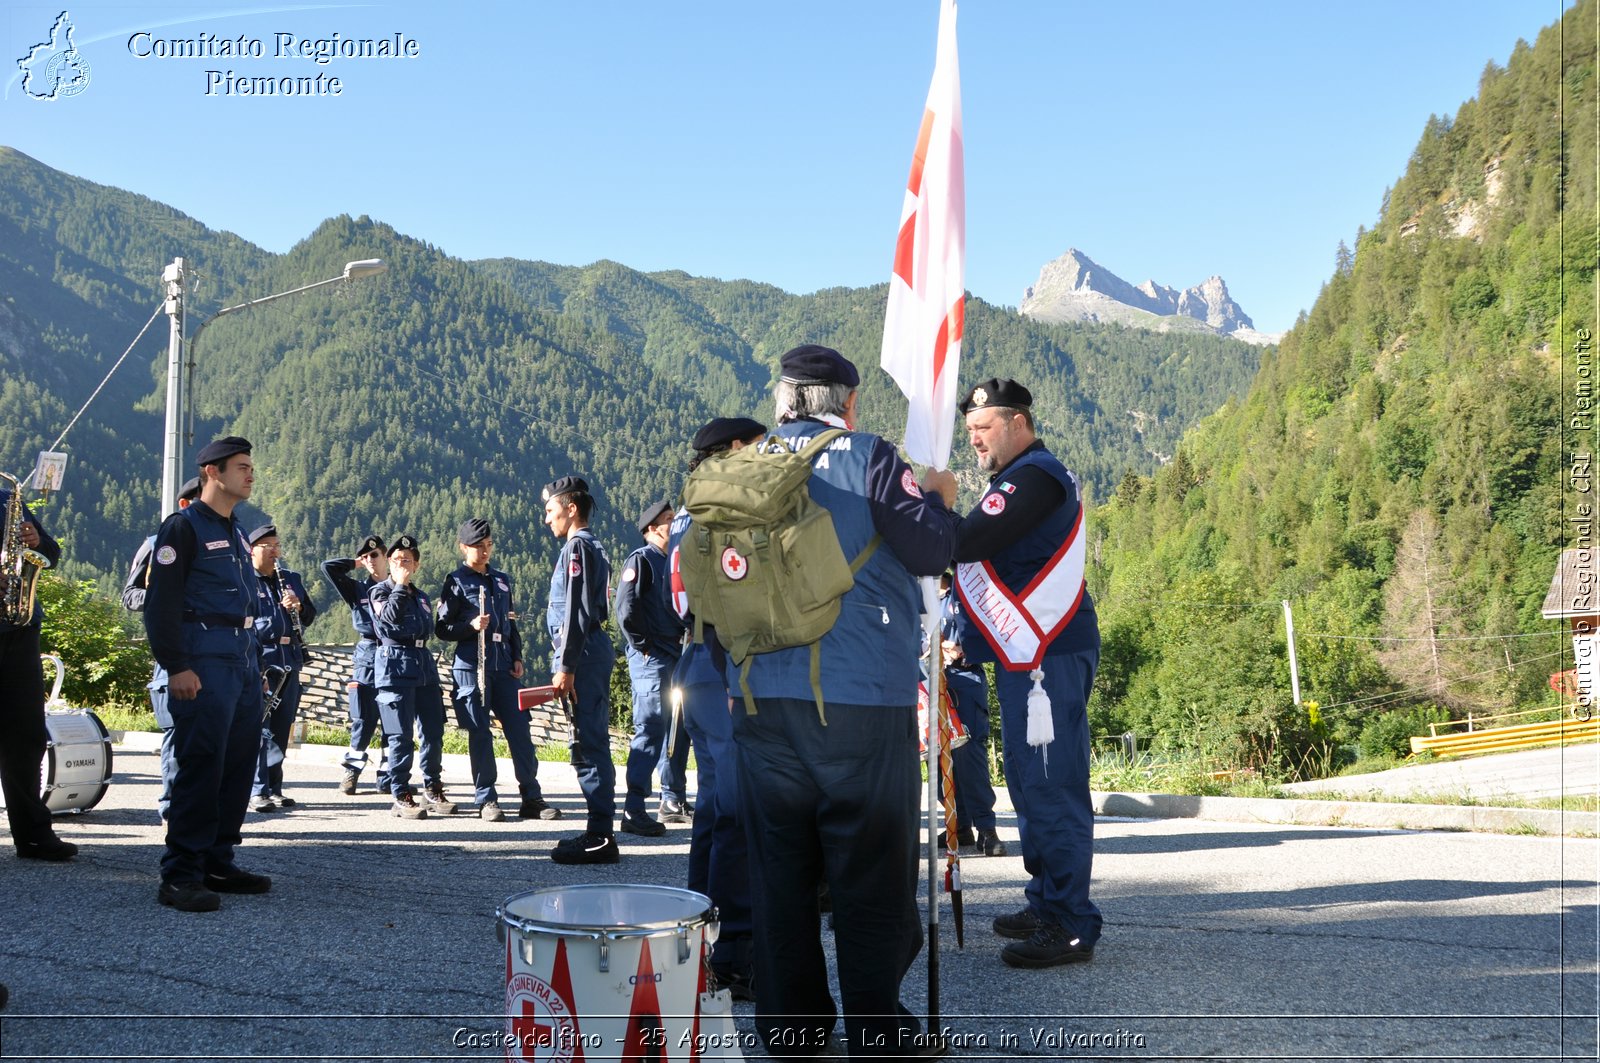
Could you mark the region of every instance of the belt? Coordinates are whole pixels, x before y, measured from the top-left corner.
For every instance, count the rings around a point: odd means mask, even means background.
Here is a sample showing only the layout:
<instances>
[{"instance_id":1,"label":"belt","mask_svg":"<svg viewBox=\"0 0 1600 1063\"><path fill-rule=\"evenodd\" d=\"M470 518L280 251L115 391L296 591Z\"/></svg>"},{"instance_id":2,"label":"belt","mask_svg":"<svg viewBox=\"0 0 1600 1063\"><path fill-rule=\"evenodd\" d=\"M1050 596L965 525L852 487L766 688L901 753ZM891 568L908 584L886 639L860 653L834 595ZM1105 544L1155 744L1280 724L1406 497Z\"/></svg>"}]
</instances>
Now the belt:
<instances>
[{"instance_id":1,"label":"belt","mask_svg":"<svg viewBox=\"0 0 1600 1063\"><path fill-rule=\"evenodd\" d=\"M358 638L358 643L371 643L375 644L380 642L379 638L366 636L363 635Z\"/></svg>"},{"instance_id":2,"label":"belt","mask_svg":"<svg viewBox=\"0 0 1600 1063\"><path fill-rule=\"evenodd\" d=\"M249 619L242 616L185 611L183 618L184 622L200 623L205 625L218 627L241 628L250 626Z\"/></svg>"},{"instance_id":3,"label":"belt","mask_svg":"<svg viewBox=\"0 0 1600 1063\"><path fill-rule=\"evenodd\" d=\"M426 648L426 639L421 638L412 640L401 640L381 639L377 640L385 647L394 648Z\"/></svg>"}]
</instances>

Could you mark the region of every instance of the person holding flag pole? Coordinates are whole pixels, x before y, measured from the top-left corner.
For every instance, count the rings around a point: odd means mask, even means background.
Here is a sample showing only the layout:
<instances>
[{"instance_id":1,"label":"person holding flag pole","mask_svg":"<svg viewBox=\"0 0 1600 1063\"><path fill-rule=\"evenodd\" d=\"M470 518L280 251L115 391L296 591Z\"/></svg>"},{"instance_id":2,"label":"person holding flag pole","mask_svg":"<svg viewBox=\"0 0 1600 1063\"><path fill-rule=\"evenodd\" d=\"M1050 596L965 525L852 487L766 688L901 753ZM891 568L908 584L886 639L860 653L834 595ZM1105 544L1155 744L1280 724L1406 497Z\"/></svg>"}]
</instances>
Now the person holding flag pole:
<instances>
[{"instance_id":1,"label":"person holding flag pole","mask_svg":"<svg viewBox=\"0 0 1600 1063\"><path fill-rule=\"evenodd\" d=\"M962 128L955 0L942 0L935 65L905 192L886 310L881 363L909 400L904 448L912 461L943 471L947 468L952 442L963 328L965 215ZM938 977L938 892L935 797L935 781L939 776L938 713L928 712L927 846L929 929L929 1029L939 1028ZM921 579L927 645L940 646L940 611L936 578ZM942 667L929 668L929 706L941 706ZM959 890L959 868L952 861L950 886L954 898Z\"/></svg>"}]
</instances>

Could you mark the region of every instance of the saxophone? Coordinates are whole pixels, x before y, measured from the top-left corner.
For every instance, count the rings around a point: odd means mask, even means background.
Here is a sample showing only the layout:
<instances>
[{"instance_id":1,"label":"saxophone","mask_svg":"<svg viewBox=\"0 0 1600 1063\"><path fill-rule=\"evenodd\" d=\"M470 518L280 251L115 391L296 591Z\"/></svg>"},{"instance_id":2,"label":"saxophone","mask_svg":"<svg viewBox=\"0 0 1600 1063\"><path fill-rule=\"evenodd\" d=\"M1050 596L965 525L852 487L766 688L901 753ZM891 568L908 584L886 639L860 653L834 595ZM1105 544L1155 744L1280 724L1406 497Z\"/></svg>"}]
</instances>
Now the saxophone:
<instances>
[{"instance_id":1,"label":"saxophone","mask_svg":"<svg viewBox=\"0 0 1600 1063\"><path fill-rule=\"evenodd\" d=\"M27 515L19 482L8 474L0 473L0 478L10 483L10 497L5 516L4 540L0 544L0 621L21 627L31 624L39 573L50 565L49 559L25 545L21 534Z\"/></svg>"}]
</instances>

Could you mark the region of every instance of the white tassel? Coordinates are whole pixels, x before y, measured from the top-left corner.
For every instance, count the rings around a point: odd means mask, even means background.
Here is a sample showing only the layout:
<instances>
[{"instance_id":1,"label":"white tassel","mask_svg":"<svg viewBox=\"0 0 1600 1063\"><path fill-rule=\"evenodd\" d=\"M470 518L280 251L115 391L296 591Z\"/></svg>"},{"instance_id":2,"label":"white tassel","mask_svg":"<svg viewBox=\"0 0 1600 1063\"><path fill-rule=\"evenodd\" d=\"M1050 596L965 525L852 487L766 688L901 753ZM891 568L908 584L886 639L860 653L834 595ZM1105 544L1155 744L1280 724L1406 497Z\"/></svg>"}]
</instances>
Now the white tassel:
<instances>
[{"instance_id":1,"label":"white tassel","mask_svg":"<svg viewBox=\"0 0 1600 1063\"><path fill-rule=\"evenodd\" d=\"M1035 669L1029 673L1034 684L1028 695L1027 742L1030 746L1045 747L1042 752L1047 770L1048 764L1048 745L1055 739L1050 701L1042 685L1043 673L1042 669Z\"/></svg>"}]
</instances>

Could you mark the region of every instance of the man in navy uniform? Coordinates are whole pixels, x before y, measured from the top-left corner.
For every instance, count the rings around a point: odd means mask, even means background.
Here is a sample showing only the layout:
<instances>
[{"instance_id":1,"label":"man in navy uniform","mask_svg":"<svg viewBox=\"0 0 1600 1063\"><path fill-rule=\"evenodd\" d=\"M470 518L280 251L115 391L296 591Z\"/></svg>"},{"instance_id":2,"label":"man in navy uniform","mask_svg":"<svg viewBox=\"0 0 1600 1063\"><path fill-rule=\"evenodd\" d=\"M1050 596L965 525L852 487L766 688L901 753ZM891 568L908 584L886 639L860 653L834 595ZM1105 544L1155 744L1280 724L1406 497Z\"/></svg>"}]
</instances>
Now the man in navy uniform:
<instances>
[{"instance_id":1,"label":"man in navy uniform","mask_svg":"<svg viewBox=\"0 0 1600 1063\"><path fill-rule=\"evenodd\" d=\"M153 666L152 679L147 685L153 713L162 733L160 756L162 787L157 803L158 814L165 821L170 803L171 786L176 767L172 749L172 719L168 706L167 675L158 662ZM128 612L143 613L156 535L152 534L144 539L132 560L122 593L122 601ZM180 487L178 506L183 510L199 496L200 480L194 476Z\"/></svg>"},{"instance_id":2,"label":"man in navy uniform","mask_svg":"<svg viewBox=\"0 0 1600 1063\"><path fill-rule=\"evenodd\" d=\"M202 482L199 500L165 520L157 534L143 616L152 656L167 673L176 772L172 785L158 902L186 912L212 911L220 907L220 893L263 893L271 888L270 878L241 870L234 861L259 749L263 695L253 623L258 603L258 585L245 536L232 517L236 506L250 497L254 475L249 441L230 435L208 444L196 455Z\"/></svg>"},{"instance_id":3,"label":"man in navy uniform","mask_svg":"<svg viewBox=\"0 0 1600 1063\"><path fill-rule=\"evenodd\" d=\"M1101 932L1102 916L1089 897L1093 835L1089 782L1090 746L1086 708L1098 662L1100 639L1094 607L1084 585L1083 509L1077 480L1036 436L1029 389L1011 379L987 379L973 388L959 404L980 469L990 475L990 486L959 527L956 585L969 623L962 650L970 662L995 661L1007 785L1017 814L1025 870L1030 874L1024 909L994 920L995 933L1015 940L1001 951L1010 966L1034 968L1089 961ZM1042 692L1054 739L1040 748L1028 745L1030 692Z\"/></svg>"},{"instance_id":4,"label":"man in navy uniform","mask_svg":"<svg viewBox=\"0 0 1600 1063\"><path fill-rule=\"evenodd\" d=\"M960 646L966 626L958 598L953 592L953 576L947 571L940 580L941 636L945 686L956 715L969 740L951 751L959 845L973 846L978 854L988 856L1007 856L1007 848L998 835L994 809L996 797L989 775L988 740L990 732L987 680L982 667L967 660ZM945 845L946 833L939 833L940 846Z\"/></svg>"},{"instance_id":5,"label":"man in navy uniform","mask_svg":"<svg viewBox=\"0 0 1600 1063\"><path fill-rule=\"evenodd\" d=\"M53 861L69 861L77 852L77 846L58 837L53 829L51 813L41 797L41 763L49 740L44 711L45 693L40 654L40 635L44 607L36 599L30 619L20 625L0 618L0 788L3 792L13 843L20 858ZM22 546L43 556L53 566L59 563L62 549L24 505L21 532ZM10 511L11 491L0 489L0 517Z\"/></svg>"},{"instance_id":6,"label":"man in navy uniform","mask_svg":"<svg viewBox=\"0 0 1600 1063\"><path fill-rule=\"evenodd\" d=\"M360 545L354 558L332 558L321 563L322 572L351 611L351 621L359 638L352 651L352 676L348 686L348 713L350 721L350 747L343 759L344 772L340 787L342 794L353 795L356 791L360 774L368 759L368 748L379 729L380 720L374 674L374 662L378 643L375 623L368 596L373 585L388 578L389 570L386 545L378 535L368 535ZM390 793L386 761L380 748L380 764L377 769L376 786L379 793ZM358 567L366 572L366 578L358 580L351 575Z\"/></svg>"},{"instance_id":7,"label":"man in navy uniform","mask_svg":"<svg viewBox=\"0 0 1600 1063\"><path fill-rule=\"evenodd\" d=\"M736 1000L753 1000L753 937L748 848L740 805L737 751L729 705L726 656L711 626L702 623L695 639L695 619L680 575L679 552L692 520L682 508L672 518L667 551L669 599L672 609L689 630L670 685L682 692L685 725L694 746L698 788L692 823L687 887L710 897L719 910L721 928L709 962L719 988L727 988ZM748 418L714 418L697 432L691 444L695 452L689 473L710 456L740 448L765 436L766 426Z\"/></svg>"},{"instance_id":8,"label":"man in navy uniform","mask_svg":"<svg viewBox=\"0 0 1600 1063\"><path fill-rule=\"evenodd\" d=\"M829 512L845 558L862 563L834 626L819 642L822 704L814 696L812 647L803 646L747 657L755 713L735 698L735 731L754 902L757 1027L772 1055L796 1057L818 1053L842 1009L850 1055L914 1054L927 1047L917 1021L899 1002L899 987L922 943L916 895L919 774L916 729L922 606L916 577L937 575L948 565L955 540L954 475L930 470L921 483L888 441L853 429L860 382L856 367L831 348L806 344L783 355L774 396L779 425L773 432L796 451L830 427L847 430L815 457L808 487L811 498ZM841 1002L831 999L821 946L817 891L825 881L831 890Z\"/></svg>"},{"instance_id":9,"label":"man in navy uniform","mask_svg":"<svg viewBox=\"0 0 1600 1063\"><path fill-rule=\"evenodd\" d=\"M437 700L442 723L442 704L435 660L426 643L433 629L432 607L427 595L414 585L420 557L418 541L411 535L400 535L389 549L390 577L372 587L368 596L379 642L373 665L382 725L388 748L393 815L412 820L426 818L429 811L417 802L410 782L415 750L414 728ZM424 779L429 773L429 723L424 719Z\"/></svg>"},{"instance_id":10,"label":"man in navy uniform","mask_svg":"<svg viewBox=\"0 0 1600 1063\"><path fill-rule=\"evenodd\" d=\"M609 686L616 655L603 626L609 610L610 565L600 545L588 528L594 501L585 480L569 474L544 486L545 524L563 545L552 575L546 622L553 648L552 672L555 694L569 704L575 733L573 764L587 807L586 831L560 841L551 852L552 861L563 864L616 863L619 857L613 830L616 816L615 769L609 746Z\"/></svg>"},{"instance_id":11,"label":"man in navy uniform","mask_svg":"<svg viewBox=\"0 0 1600 1063\"><path fill-rule=\"evenodd\" d=\"M625 649L633 696L634 733L626 768L626 792L621 830L650 838L664 834L667 823L689 822L685 785L689 744L680 719L673 719L663 703L679 655L683 624L669 605L666 549L673 510L664 498L645 507L637 523L646 543L629 555L624 564L616 591L616 617L627 643ZM659 774L661 793L658 819L651 818L646 807L653 774ZM680 729L668 756L668 727Z\"/></svg>"},{"instance_id":12,"label":"man in navy uniform","mask_svg":"<svg viewBox=\"0 0 1600 1063\"><path fill-rule=\"evenodd\" d=\"M494 545L489 521L472 517L458 528L458 543L464 562L443 582L434 632L442 639L456 643L452 668L454 709L458 725L467 732L470 762L480 818L498 823L506 818L498 803L492 720L498 719L507 741L520 794L520 819L557 819L561 811L545 802L537 776L538 763L527 714L519 708L517 693L524 670L522 647L509 574L489 565ZM487 653L481 670L487 689L478 689L480 639Z\"/></svg>"},{"instance_id":13,"label":"man in navy uniform","mask_svg":"<svg viewBox=\"0 0 1600 1063\"><path fill-rule=\"evenodd\" d=\"M296 802L283 794L282 754L288 749L289 738L302 696L301 668L304 663L303 629L318 615L298 573L281 567L281 550L277 528L271 523L255 528L249 535L253 566L259 582L257 614L254 625L260 645L260 662L264 675L270 667L283 670L276 687L277 704L263 724L262 741L251 807L259 813L292 808Z\"/></svg>"}]
</instances>

